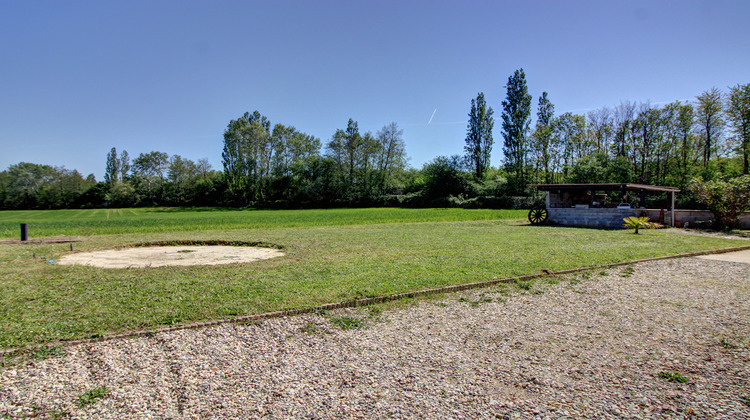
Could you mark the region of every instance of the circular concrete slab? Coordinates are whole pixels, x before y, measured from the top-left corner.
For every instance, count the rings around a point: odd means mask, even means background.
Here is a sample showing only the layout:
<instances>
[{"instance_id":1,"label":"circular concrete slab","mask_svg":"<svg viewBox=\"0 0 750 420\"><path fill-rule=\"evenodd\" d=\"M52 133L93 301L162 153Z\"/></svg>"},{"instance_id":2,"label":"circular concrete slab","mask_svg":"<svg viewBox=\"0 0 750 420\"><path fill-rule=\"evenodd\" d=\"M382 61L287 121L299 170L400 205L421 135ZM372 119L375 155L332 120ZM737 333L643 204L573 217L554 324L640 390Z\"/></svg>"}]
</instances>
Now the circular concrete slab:
<instances>
[{"instance_id":1,"label":"circular concrete slab","mask_svg":"<svg viewBox=\"0 0 750 420\"><path fill-rule=\"evenodd\" d=\"M152 246L150 247L141 247L78 253L66 255L60 258L56 263L62 265L86 265L103 268L136 268L170 266L214 265L251 262L285 255L281 250L270 248L239 246Z\"/></svg>"}]
</instances>

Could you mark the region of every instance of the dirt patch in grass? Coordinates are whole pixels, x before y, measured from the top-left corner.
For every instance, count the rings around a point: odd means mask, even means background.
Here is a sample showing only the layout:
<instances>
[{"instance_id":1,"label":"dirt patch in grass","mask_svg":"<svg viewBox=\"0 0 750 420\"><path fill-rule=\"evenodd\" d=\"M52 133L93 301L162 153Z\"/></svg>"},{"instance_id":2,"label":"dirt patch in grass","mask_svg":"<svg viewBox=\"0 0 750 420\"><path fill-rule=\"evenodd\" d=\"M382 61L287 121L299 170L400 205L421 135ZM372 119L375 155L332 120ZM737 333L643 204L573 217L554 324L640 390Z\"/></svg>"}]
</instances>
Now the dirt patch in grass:
<instances>
[{"instance_id":1,"label":"dirt patch in grass","mask_svg":"<svg viewBox=\"0 0 750 420\"><path fill-rule=\"evenodd\" d=\"M66 255L60 258L57 263L61 265L86 265L104 268L136 268L170 266L214 265L251 262L285 255L285 253L277 249L262 247L234 246L211 246L179 245L177 246L151 246L77 253Z\"/></svg>"}]
</instances>

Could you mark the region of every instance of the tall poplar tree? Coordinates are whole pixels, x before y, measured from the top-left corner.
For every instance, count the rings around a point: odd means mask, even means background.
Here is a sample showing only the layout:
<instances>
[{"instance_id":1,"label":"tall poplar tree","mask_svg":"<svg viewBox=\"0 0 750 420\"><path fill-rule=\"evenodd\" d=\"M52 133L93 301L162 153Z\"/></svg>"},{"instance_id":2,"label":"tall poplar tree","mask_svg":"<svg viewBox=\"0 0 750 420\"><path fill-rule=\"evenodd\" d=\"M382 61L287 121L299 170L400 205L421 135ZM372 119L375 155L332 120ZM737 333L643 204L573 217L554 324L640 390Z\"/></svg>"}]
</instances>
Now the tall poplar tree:
<instances>
[{"instance_id":1,"label":"tall poplar tree","mask_svg":"<svg viewBox=\"0 0 750 420\"><path fill-rule=\"evenodd\" d=\"M128 152L125 150L123 150L119 159L120 180L125 181L129 173L130 169L130 160Z\"/></svg>"},{"instance_id":2,"label":"tall poplar tree","mask_svg":"<svg viewBox=\"0 0 750 420\"><path fill-rule=\"evenodd\" d=\"M107 156L105 175L105 181L109 184L116 184L118 181L118 177L120 173L120 167L121 163L118 158L116 148L113 146Z\"/></svg>"},{"instance_id":3,"label":"tall poplar tree","mask_svg":"<svg viewBox=\"0 0 750 420\"><path fill-rule=\"evenodd\" d=\"M506 99L502 103L503 110L502 115L502 134L504 138L504 152L507 171L515 178L516 187L519 193L525 186L524 170L527 152L527 134L530 128L531 101L532 97L528 92L524 70L519 68L509 78L506 87Z\"/></svg>"},{"instance_id":4,"label":"tall poplar tree","mask_svg":"<svg viewBox=\"0 0 750 420\"><path fill-rule=\"evenodd\" d=\"M554 106L548 98L548 92L543 92L541 97L538 98L537 117L536 125L531 140L531 152L535 155L536 159L537 168L543 172L543 181L546 183L552 183L552 175L550 168L552 154L554 150L552 145L553 135L553 130Z\"/></svg>"},{"instance_id":5,"label":"tall poplar tree","mask_svg":"<svg viewBox=\"0 0 750 420\"><path fill-rule=\"evenodd\" d=\"M465 150L468 161L472 163L476 180L482 179L490 164L490 160L493 141L492 132L494 124L493 111L491 107L487 107L484 95L481 91L477 96L476 100L472 98L468 124Z\"/></svg>"}]
</instances>

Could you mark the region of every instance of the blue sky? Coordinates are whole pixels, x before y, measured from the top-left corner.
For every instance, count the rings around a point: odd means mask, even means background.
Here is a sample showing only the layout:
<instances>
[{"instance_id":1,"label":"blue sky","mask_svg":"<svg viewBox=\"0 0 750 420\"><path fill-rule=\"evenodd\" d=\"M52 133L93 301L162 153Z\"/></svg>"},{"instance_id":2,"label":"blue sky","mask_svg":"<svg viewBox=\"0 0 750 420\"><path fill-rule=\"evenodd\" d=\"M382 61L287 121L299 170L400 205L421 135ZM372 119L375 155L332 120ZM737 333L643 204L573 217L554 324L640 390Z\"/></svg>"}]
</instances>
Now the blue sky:
<instances>
[{"instance_id":1,"label":"blue sky","mask_svg":"<svg viewBox=\"0 0 750 420\"><path fill-rule=\"evenodd\" d=\"M360 131L375 131L394 120L403 130L411 166L419 167L438 155L462 154L470 101L481 90L499 118L506 80L517 68L524 68L534 106L542 91L547 91L558 115L568 111L580 113L626 100L659 103L690 99L713 86L722 88L750 82L750 1L436 1L188 1L75 1L0 0L0 170L21 161L62 166L102 178L108 149L127 150L132 157L152 149L193 159L208 158L216 170L221 168L222 133L230 119L257 109L274 123L292 125L327 142L337 128L345 128L349 117L359 122ZM502 137L497 123L491 164L498 165L502 158Z\"/></svg>"}]
</instances>

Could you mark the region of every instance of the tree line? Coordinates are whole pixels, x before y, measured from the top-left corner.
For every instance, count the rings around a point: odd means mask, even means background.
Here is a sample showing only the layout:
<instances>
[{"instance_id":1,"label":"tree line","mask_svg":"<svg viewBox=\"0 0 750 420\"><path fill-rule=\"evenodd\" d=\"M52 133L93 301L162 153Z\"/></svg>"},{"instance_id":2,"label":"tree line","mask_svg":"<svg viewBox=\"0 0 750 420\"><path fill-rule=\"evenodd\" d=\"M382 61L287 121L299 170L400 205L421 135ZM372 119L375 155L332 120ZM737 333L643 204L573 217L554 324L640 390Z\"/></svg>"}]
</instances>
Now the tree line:
<instances>
[{"instance_id":1,"label":"tree line","mask_svg":"<svg viewBox=\"0 0 750 420\"><path fill-rule=\"evenodd\" d=\"M644 103L623 102L613 108L605 107L590 112L586 115L564 113L557 117L551 116L554 108L544 94L539 100L539 114L536 125L528 138L527 175L535 182L632 182L673 186L685 188L691 178L698 176L709 178L721 175L731 177L748 173L748 159L750 155L750 85L731 87L727 96L718 89L713 88L698 95L694 103L676 101L660 106Z\"/></svg>"},{"instance_id":2,"label":"tree line","mask_svg":"<svg viewBox=\"0 0 750 420\"><path fill-rule=\"evenodd\" d=\"M386 125L374 135L370 132L361 133L356 121L349 119L345 129L337 129L323 149L320 139L299 131L294 127L276 123L271 129L271 122L257 111L230 121L224 133L224 146L222 156L226 186L226 200L237 206L275 207L372 204L378 197L400 188L400 178L407 166L407 158L402 131L395 122Z\"/></svg>"},{"instance_id":3,"label":"tree line","mask_svg":"<svg viewBox=\"0 0 750 420\"><path fill-rule=\"evenodd\" d=\"M508 78L506 99L502 103L503 169L512 193L525 194L528 183L564 183L631 182L686 187L690 179L697 176L708 178L719 176L731 177L749 173L750 143L750 84L733 86L725 93L714 87L698 95L693 103L677 101L661 106L645 103L622 102L613 108L605 107L590 111L585 115L567 112L555 117L554 106L546 91L538 99L535 127L531 128L531 97L528 93L524 72L521 68ZM486 157L492 147L492 136L490 130L483 136L477 135L477 127L493 127L492 108L485 109L484 95L479 93L476 100L472 100L466 139L466 158L472 163L476 180L483 180Z\"/></svg>"},{"instance_id":4,"label":"tree line","mask_svg":"<svg viewBox=\"0 0 750 420\"><path fill-rule=\"evenodd\" d=\"M699 94L694 101L676 101L662 105L624 101L613 107L604 107L582 114L567 112L556 116L554 104L546 90L536 101L536 118L532 127L532 100L523 69L518 69L507 79L505 99L501 102L499 127L502 138L502 163L495 167L490 164L493 150L494 112L481 91L470 102L463 155L438 156L417 169L409 166L402 131L394 121L374 133L360 131L356 120L350 119L344 128L337 129L325 143L291 125L274 124L257 110L230 120L223 134L222 170L214 170L206 159L193 160L157 151L141 153L131 161L129 154L113 147L107 155L104 180L97 182L93 175L83 176L76 170L21 162L0 173L0 209L34 209L147 206L216 206L278 208L348 206L416 206L527 207L540 198L530 183L561 183L630 182L687 188L693 178L730 179L748 173L750 153L750 84L732 86L726 92L714 87ZM683 207L698 204L689 191L679 195Z\"/></svg>"}]
</instances>

